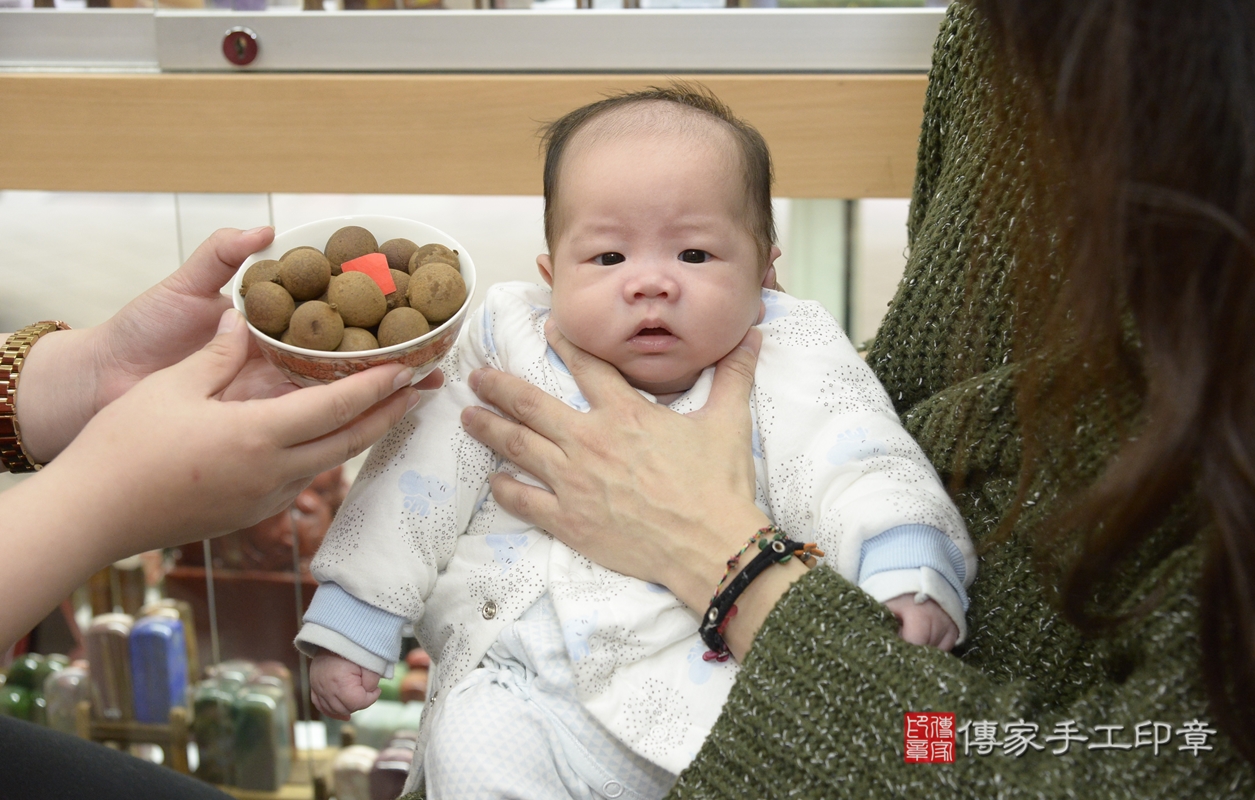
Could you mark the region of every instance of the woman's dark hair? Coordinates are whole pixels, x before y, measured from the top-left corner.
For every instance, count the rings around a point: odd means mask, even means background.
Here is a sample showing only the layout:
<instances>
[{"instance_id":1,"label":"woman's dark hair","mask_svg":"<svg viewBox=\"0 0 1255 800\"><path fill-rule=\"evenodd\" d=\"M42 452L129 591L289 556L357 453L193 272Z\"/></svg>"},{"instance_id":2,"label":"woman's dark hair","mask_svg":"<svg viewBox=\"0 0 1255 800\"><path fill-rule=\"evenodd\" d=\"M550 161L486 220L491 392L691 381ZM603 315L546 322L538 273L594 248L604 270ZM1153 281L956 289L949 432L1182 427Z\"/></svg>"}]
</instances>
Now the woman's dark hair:
<instances>
[{"instance_id":1,"label":"woman's dark hair","mask_svg":"<svg viewBox=\"0 0 1255 800\"><path fill-rule=\"evenodd\" d=\"M729 107L703 85L677 82L665 87L649 87L641 91L617 93L574 110L544 127L542 134L542 146L545 152L543 178L545 238L551 252L557 234L558 180L562 158L573 137L592 121L634 105L663 102L706 116L723 125L733 138L740 157L746 202L747 223L758 245L762 271L766 269L771 248L776 238L771 197L773 171L769 147L756 128L736 116Z\"/></svg>"},{"instance_id":2,"label":"woman's dark hair","mask_svg":"<svg viewBox=\"0 0 1255 800\"><path fill-rule=\"evenodd\" d=\"M1163 545L1162 532L1184 517L1195 521L1205 553L1199 596L1201 671L1213 714L1248 760L1255 761L1255 733L1246 722L1255 716L1255 3L1244 0L970 0L991 27L1004 74L1000 91L1028 112L1023 118L1035 197L1050 199L1031 211L1033 235L1020 235L1013 247L1015 258L1042 262L1043 268L1016 271L1025 276L1015 327L1029 366L1016 392L1025 445L1024 488L1035 465L1055 457L1046 443L1075 437L1085 399L1124 387L1141 400L1135 423L1122 432L1096 483L1077 489L1063 511L1042 527L1039 542L1061 543L1048 529L1076 535L1061 578L1059 598L1064 614L1083 629L1098 633L1125 619L1097 601L1121 570L1135 568L1138 556ZM1148 613L1154 597L1132 614Z\"/></svg>"}]
</instances>

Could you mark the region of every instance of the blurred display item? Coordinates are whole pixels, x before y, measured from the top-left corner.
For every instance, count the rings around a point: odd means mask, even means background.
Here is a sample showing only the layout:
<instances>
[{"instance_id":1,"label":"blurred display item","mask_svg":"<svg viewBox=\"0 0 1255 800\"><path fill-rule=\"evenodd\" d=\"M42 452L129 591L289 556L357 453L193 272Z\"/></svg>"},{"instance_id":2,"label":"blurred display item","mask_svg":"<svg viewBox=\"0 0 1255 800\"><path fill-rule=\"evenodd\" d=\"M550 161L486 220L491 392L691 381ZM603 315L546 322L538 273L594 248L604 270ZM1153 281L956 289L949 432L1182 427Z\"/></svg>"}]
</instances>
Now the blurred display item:
<instances>
[{"instance_id":1,"label":"blurred display item","mask_svg":"<svg viewBox=\"0 0 1255 800\"><path fill-rule=\"evenodd\" d=\"M121 560L95 573L88 581L89 594L93 615L100 615L118 611L135 617L143 604L146 584L145 556L141 554Z\"/></svg>"},{"instance_id":2,"label":"blurred display item","mask_svg":"<svg viewBox=\"0 0 1255 800\"><path fill-rule=\"evenodd\" d=\"M46 724L53 729L70 734L76 734L76 717L79 703L91 701L91 685L86 661L80 661L49 674L43 684L43 692L46 703Z\"/></svg>"},{"instance_id":3,"label":"blurred display item","mask_svg":"<svg viewBox=\"0 0 1255 800\"><path fill-rule=\"evenodd\" d=\"M172 707L187 706L188 671L187 649L183 624L176 609L159 609L157 613L141 618L134 623L129 638L129 646L133 684L133 700L134 718L140 723L166 724Z\"/></svg>"},{"instance_id":4,"label":"blurred display item","mask_svg":"<svg viewBox=\"0 0 1255 800\"><path fill-rule=\"evenodd\" d=\"M293 715L296 705L290 674L282 664L254 664L240 659L211 667L211 676L197 685L193 692L194 713L192 734L201 755L196 776L208 782L255 791L276 791L288 780L295 754L293 735Z\"/></svg>"},{"instance_id":5,"label":"blurred display item","mask_svg":"<svg viewBox=\"0 0 1255 800\"><path fill-rule=\"evenodd\" d=\"M363 745L352 745L341 749L336 755L331 766L332 782L332 791L337 800L371 800L370 787L370 774L379 753L375 748Z\"/></svg>"},{"instance_id":6,"label":"blurred display item","mask_svg":"<svg viewBox=\"0 0 1255 800\"><path fill-rule=\"evenodd\" d=\"M422 649L414 648L406 657L405 661L396 664L391 678L381 678L379 682L380 700L404 703L409 702L425 702L430 658Z\"/></svg>"},{"instance_id":7,"label":"blurred display item","mask_svg":"<svg viewBox=\"0 0 1255 800\"><path fill-rule=\"evenodd\" d=\"M408 736L394 738L379 754L372 766L369 778L370 800L395 800L403 793L405 782L414 759L417 734L412 738Z\"/></svg>"},{"instance_id":8,"label":"blurred display item","mask_svg":"<svg viewBox=\"0 0 1255 800\"><path fill-rule=\"evenodd\" d=\"M234 691L258 677L259 673L256 663L245 659L236 658L224 661L206 668L206 677L218 680L224 688Z\"/></svg>"},{"instance_id":9,"label":"blurred display item","mask_svg":"<svg viewBox=\"0 0 1255 800\"><path fill-rule=\"evenodd\" d=\"M0 714L29 721L31 716L32 692L25 687L18 685L10 685L6 683L0 687Z\"/></svg>"},{"instance_id":10,"label":"blurred display item","mask_svg":"<svg viewBox=\"0 0 1255 800\"><path fill-rule=\"evenodd\" d=\"M189 602L171 598L162 598L142 607L138 613L142 617L164 614L172 614L182 622L185 644L188 681L193 683L200 675L199 650L197 644L197 629L194 612Z\"/></svg>"},{"instance_id":11,"label":"blurred display item","mask_svg":"<svg viewBox=\"0 0 1255 800\"><path fill-rule=\"evenodd\" d=\"M36 674L45 662L44 656L33 653L26 653L16 657L7 670L5 685L10 687L20 686L33 691L39 686L36 680Z\"/></svg>"},{"instance_id":12,"label":"blurred display item","mask_svg":"<svg viewBox=\"0 0 1255 800\"><path fill-rule=\"evenodd\" d=\"M424 704L416 702L403 703L394 701L377 700L374 704L351 715L351 722L355 732L356 743L367 745L382 751L398 736L398 731L417 730L420 722Z\"/></svg>"},{"instance_id":13,"label":"blurred display item","mask_svg":"<svg viewBox=\"0 0 1255 800\"><path fill-rule=\"evenodd\" d=\"M921 8L927 6L937 6L937 3L930 3L925 0L777 0L778 7L785 8L808 8L813 7L836 8L883 8L906 7Z\"/></svg>"},{"instance_id":14,"label":"blurred display item","mask_svg":"<svg viewBox=\"0 0 1255 800\"><path fill-rule=\"evenodd\" d=\"M193 708L192 737L197 745L200 760L194 774L202 780L219 785L231 785L234 780L233 762L234 734L233 706L236 687L224 685L221 680L210 678L198 683L193 693Z\"/></svg>"},{"instance_id":15,"label":"blurred display item","mask_svg":"<svg viewBox=\"0 0 1255 800\"><path fill-rule=\"evenodd\" d=\"M5 672L3 685L0 685L0 714L34 722L35 717L42 714L42 710L37 709L37 704L42 706L42 685L36 681L36 675L45 660L38 654L25 653L16 657Z\"/></svg>"},{"instance_id":16,"label":"blurred display item","mask_svg":"<svg viewBox=\"0 0 1255 800\"><path fill-rule=\"evenodd\" d=\"M91 677L93 713L97 718L110 721L128 720L133 719L132 682L129 655L129 637L134 621L130 615L119 613L109 613L95 616L85 635Z\"/></svg>"},{"instance_id":17,"label":"blurred display item","mask_svg":"<svg viewBox=\"0 0 1255 800\"><path fill-rule=\"evenodd\" d=\"M291 737L292 728L288 710L292 707L283 688L253 681L238 689L234 704L235 733L233 749L234 769L234 785L243 789L263 791L276 791L285 783L290 772L294 752Z\"/></svg>"},{"instance_id":18,"label":"blurred display item","mask_svg":"<svg viewBox=\"0 0 1255 800\"><path fill-rule=\"evenodd\" d=\"M9 716L41 724L47 724L47 702L44 687L47 680L61 672L70 662L66 656L57 654L46 656L36 653L26 653L18 656L0 676L0 715Z\"/></svg>"},{"instance_id":19,"label":"blurred display item","mask_svg":"<svg viewBox=\"0 0 1255 800\"><path fill-rule=\"evenodd\" d=\"M295 743L295 724L299 714L296 702L296 686L290 669L282 663L277 661L266 661L257 664L258 675L253 679L254 683L276 687L285 699L287 716L289 723L289 738Z\"/></svg>"},{"instance_id":20,"label":"blurred display item","mask_svg":"<svg viewBox=\"0 0 1255 800\"><path fill-rule=\"evenodd\" d=\"M96 615L110 613L114 610L114 600L112 566L101 569L93 574L88 580L87 586L92 614Z\"/></svg>"},{"instance_id":21,"label":"blurred display item","mask_svg":"<svg viewBox=\"0 0 1255 800\"><path fill-rule=\"evenodd\" d=\"M401 702L407 702L416 701L425 702L428 683L428 675L431 663L430 656L420 648L412 648L407 654L405 660L407 671L400 683L399 692Z\"/></svg>"},{"instance_id":22,"label":"blurred display item","mask_svg":"<svg viewBox=\"0 0 1255 800\"><path fill-rule=\"evenodd\" d=\"M469 0L464 4L460 4L455 0L336 0L335 8L346 10L427 10L446 8L473 8L475 0Z\"/></svg>"}]
</instances>

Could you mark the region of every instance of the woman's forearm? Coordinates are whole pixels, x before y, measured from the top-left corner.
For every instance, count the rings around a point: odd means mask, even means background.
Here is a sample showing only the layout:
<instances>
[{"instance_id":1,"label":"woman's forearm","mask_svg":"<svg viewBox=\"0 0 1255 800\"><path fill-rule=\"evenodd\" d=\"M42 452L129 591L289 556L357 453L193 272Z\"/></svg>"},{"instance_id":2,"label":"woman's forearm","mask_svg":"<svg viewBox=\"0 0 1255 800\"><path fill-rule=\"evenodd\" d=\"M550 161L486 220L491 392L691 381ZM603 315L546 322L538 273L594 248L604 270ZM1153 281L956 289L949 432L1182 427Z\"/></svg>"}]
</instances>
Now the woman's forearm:
<instances>
[{"instance_id":1,"label":"woman's forearm","mask_svg":"<svg viewBox=\"0 0 1255 800\"><path fill-rule=\"evenodd\" d=\"M96 361L92 352L94 329L54 331L41 337L29 350L20 373L16 410L23 446L36 463L47 463L64 449L96 412Z\"/></svg>"},{"instance_id":2,"label":"woman's forearm","mask_svg":"<svg viewBox=\"0 0 1255 800\"><path fill-rule=\"evenodd\" d=\"M104 564L116 560L105 547L118 538L101 529L105 522L94 512L90 491L79 492L62 484L59 490L56 471L51 466L3 493L5 512L0 528L0 600L4 610L0 615L0 649L5 648L36 625L46 614Z\"/></svg>"},{"instance_id":3,"label":"woman's forearm","mask_svg":"<svg viewBox=\"0 0 1255 800\"><path fill-rule=\"evenodd\" d=\"M672 557L662 582L686 605L700 614L706 611L729 560L756 531L770 524L768 518L753 504L745 503L743 507L731 508L721 518L708 517L700 521L691 520L684 526L685 535L674 540ZM724 632L724 639L734 658L741 662L748 652L763 622L781 597L795 581L808 571L798 559L790 559L783 564L769 568L752 581L736 600L736 613L730 620ZM747 566L757 550L751 547L738 561L724 582L725 588Z\"/></svg>"},{"instance_id":4,"label":"woman's forearm","mask_svg":"<svg viewBox=\"0 0 1255 800\"><path fill-rule=\"evenodd\" d=\"M46 463L62 452L95 414L148 375L182 361L208 343L230 301L219 292L246 257L272 242L273 230L265 226L246 232L222 229L200 246L179 270L125 306L107 322L87 329L53 332L40 338L30 349L22 369L16 409L24 445L36 463Z\"/></svg>"},{"instance_id":5,"label":"woman's forearm","mask_svg":"<svg viewBox=\"0 0 1255 800\"><path fill-rule=\"evenodd\" d=\"M736 661L743 662L764 622L781 598L797 580L807 573L808 569L797 558L790 558L786 563L769 568L750 584L736 601L737 614L729 623L724 633L725 642Z\"/></svg>"}]
</instances>

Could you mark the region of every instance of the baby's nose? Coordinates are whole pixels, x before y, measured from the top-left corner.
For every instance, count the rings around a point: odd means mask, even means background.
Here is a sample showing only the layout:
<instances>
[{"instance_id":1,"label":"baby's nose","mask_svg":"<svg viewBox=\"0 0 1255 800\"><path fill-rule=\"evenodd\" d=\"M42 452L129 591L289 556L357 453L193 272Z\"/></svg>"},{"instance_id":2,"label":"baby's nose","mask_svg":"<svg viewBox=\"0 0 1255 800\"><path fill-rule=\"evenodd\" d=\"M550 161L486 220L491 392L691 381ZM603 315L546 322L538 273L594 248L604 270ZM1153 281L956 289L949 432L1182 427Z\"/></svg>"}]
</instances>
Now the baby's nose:
<instances>
[{"instance_id":1,"label":"baby's nose","mask_svg":"<svg viewBox=\"0 0 1255 800\"><path fill-rule=\"evenodd\" d=\"M675 299L679 292L679 285L669 269L660 265L644 265L630 279L626 287L632 299Z\"/></svg>"}]
</instances>

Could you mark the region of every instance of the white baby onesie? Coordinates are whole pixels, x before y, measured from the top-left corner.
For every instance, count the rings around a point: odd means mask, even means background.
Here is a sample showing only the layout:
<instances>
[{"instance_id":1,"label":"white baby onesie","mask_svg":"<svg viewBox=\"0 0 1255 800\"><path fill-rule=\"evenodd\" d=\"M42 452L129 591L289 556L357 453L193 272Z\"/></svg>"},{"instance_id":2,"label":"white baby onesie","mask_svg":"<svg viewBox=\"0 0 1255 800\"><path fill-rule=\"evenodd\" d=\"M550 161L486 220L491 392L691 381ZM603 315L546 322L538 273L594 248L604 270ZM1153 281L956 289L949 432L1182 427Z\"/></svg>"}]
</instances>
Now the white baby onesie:
<instances>
[{"instance_id":1,"label":"white baby onesie","mask_svg":"<svg viewBox=\"0 0 1255 800\"><path fill-rule=\"evenodd\" d=\"M441 697L478 665L502 632L547 592L564 634L578 696L593 718L638 755L674 774L690 762L711 728L736 674L732 662L712 666L696 632L700 616L664 589L600 567L496 505L486 480L496 470L536 482L466 435L459 422L462 408L479 403L464 381L473 369L487 365L517 375L582 411L589 408L568 370L543 338L551 294L545 286L513 282L494 286L443 364L447 385L431 393L375 446L311 566L320 586L297 642L306 651L321 646L385 675L398 657L400 623L413 619L417 637L434 659L416 764L421 764L430 721L439 709ZM794 539L818 542L827 564L883 600L906 593L935 598L964 632L965 587L975 574L975 556L960 518L923 453L901 426L885 392L833 319L820 305L764 289L763 339L752 398L759 506ZM670 407L682 413L700 408L708 398L713 368Z\"/></svg>"}]
</instances>

